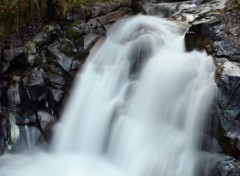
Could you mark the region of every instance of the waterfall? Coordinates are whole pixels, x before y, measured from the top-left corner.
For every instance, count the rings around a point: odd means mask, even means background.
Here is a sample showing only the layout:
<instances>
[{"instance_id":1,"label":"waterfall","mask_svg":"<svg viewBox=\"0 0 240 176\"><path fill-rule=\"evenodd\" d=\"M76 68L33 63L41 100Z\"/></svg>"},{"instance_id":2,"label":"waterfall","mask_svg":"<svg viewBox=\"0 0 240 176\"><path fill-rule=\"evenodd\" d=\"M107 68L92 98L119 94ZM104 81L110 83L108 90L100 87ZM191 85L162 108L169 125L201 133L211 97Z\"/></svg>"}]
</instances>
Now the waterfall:
<instances>
[{"instance_id":1,"label":"waterfall","mask_svg":"<svg viewBox=\"0 0 240 176\"><path fill-rule=\"evenodd\" d=\"M184 25L154 17L137 16L118 22L109 30L106 40L95 46L81 71L76 78L70 98L63 114L61 122L57 125L52 147L51 153L37 153L34 157L29 155L11 156L7 155L0 159L0 176L122 176L197 176L196 170L198 158L202 154L199 150L200 135L204 124L204 118L208 115L213 99L215 89L214 78L214 65L212 59L204 53L195 51L187 53L184 48L184 33L187 29Z\"/></svg>"}]
</instances>

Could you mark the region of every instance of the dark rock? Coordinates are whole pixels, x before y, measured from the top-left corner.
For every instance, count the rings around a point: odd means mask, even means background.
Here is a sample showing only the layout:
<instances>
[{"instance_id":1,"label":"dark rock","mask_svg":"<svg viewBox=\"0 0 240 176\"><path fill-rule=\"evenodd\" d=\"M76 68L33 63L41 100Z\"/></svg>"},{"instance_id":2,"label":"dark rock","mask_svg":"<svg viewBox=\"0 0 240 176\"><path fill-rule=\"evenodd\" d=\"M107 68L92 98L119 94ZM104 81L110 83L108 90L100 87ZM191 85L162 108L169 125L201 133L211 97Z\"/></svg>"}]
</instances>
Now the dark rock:
<instances>
[{"instance_id":1,"label":"dark rock","mask_svg":"<svg viewBox=\"0 0 240 176\"><path fill-rule=\"evenodd\" d=\"M115 10L121 7L130 7L132 2L130 1L132 0L114 0L107 2L103 3L99 3L94 6L93 5L92 12L93 16L95 17L107 14L114 11Z\"/></svg>"},{"instance_id":2,"label":"dark rock","mask_svg":"<svg viewBox=\"0 0 240 176\"><path fill-rule=\"evenodd\" d=\"M105 25L115 22L123 18L128 17L132 14L132 10L129 8L120 8L120 9L113 12L106 14L108 15L102 16L97 18L97 20L100 24Z\"/></svg>"},{"instance_id":3,"label":"dark rock","mask_svg":"<svg viewBox=\"0 0 240 176\"><path fill-rule=\"evenodd\" d=\"M160 17L166 18L170 17L176 12L179 5L179 3L159 3L161 4L152 5L152 7L148 9L148 14L153 15L162 16Z\"/></svg>"},{"instance_id":4,"label":"dark rock","mask_svg":"<svg viewBox=\"0 0 240 176\"><path fill-rule=\"evenodd\" d=\"M213 46L213 42L215 34L213 30L213 28L214 26L219 24L220 22L220 21L214 18L210 19L206 19L193 23L185 35L185 43L187 51L191 51L195 49L204 50L205 50L210 54L212 54L214 50Z\"/></svg>"},{"instance_id":5,"label":"dark rock","mask_svg":"<svg viewBox=\"0 0 240 176\"><path fill-rule=\"evenodd\" d=\"M11 50L6 50L3 55L3 59L6 61L10 62L11 61L17 57L23 54L24 52L24 48L22 47L17 47L19 48L9 49Z\"/></svg>"},{"instance_id":6,"label":"dark rock","mask_svg":"<svg viewBox=\"0 0 240 176\"><path fill-rule=\"evenodd\" d=\"M93 34L89 34L85 36L84 39L84 50L85 50L89 51L91 47L95 44L100 37L99 35Z\"/></svg>"},{"instance_id":7,"label":"dark rock","mask_svg":"<svg viewBox=\"0 0 240 176\"><path fill-rule=\"evenodd\" d=\"M46 78L48 82L47 83L49 86L54 87L59 89L63 89L62 88L65 83L65 79L60 75L56 72L48 71L46 73Z\"/></svg>"},{"instance_id":8,"label":"dark rock","mask_svg":"<svg viewBox=\"0 0 240 176\"><path fill-rule=\"evenodd\" d=\"M220 120L222 134L225 138L220 139L220 143L223 147L226 153L232 155L236 157L240 155L240 147L239 143L240 135L240 109L239 111L240 103L240 69L239 64L227 61L222 64L218 66L216 73L216 81L219 88L219 92L217 101L218 107L218 116Z\"/></svg>"},{"instance_id":9,"label":"dark rock","mask_svg":"<svg viewBox=\"0 0 240 176\"><path fill-rule=\"evenodd\" d=\"M5 61L1 61L0 64L0 73L2 74L6 72L10 66L10 63Z\"/></svg>"},{"instance_id":10,"label":"dark rock","mask_svg":"<svg viewBox=\"0 0 240 176\"><path fill-rule=\"evenodd\" d=\"M47 35L51 37L55 37L61 34L61 29L59 25L55 23L51 24L47 24L49 25L44 26L43 30Z\"/></svg>"},{"instance_id":11,"label":"dark rock","mask_svg":"<svg viewBox=\"0 0 240 176\"><path fill-rule=\"evenodd\" d=\"M40 102L46 100L46 96L47 92L45 86L45 82L44 80L46 76L43 70L44 69L37 68L33 68L30 73L26 73L28 74L23 80L25 87L26 90L28 94L28 98L33 102L36 101Z\"/></svg>"},{"instance_id":12,"label":"dark rock","mask_svg":"<svg viewBox=\"0 0 240 176\"><path fill-rule=\"evenodd\" d=\"M20 78L19 76L15 76L13 77L13 81L12 83L8 89L7 93L8 97L8 101L11 106L14 106L20 104L20 83L19 85Z\"/></svg>"},{"instance_id":13,"label":"dark rock","mask_svg":"<svg viewBox=\"0 0 240 176\"><path fill-rule=\"evenodd\" d=\"M20 34L14 33L9 36L5 38L4 39L4 44L6 47L10 47L11 49L11 47L16 48L23 46L23 42L20 36L18 35ZM3 43L2 40L1 43Z\"/></svg>"},{"instance_id":14,"label":"dark rock","mask_svg":"<svg viewBox=\"0 0 240 176\"><path fill-rule=\"evenodd\" d=\"M202 136L201 150L213 153L223 153L222 149L220 145L217 140L217 139L214 138L210 136L205 134L205 135Z\"/></svg>"},{"instance_id":15,"label":"dark rock","mask_svg":"<svg viewBox=\"0 0 240 176\"><path fill-rule=\"evenodd\" d=\"M69 72L70 71L73 59L73 57L66 56L61 50L61 43L57 41L52 44L48 46L48 50L55 56L55 59L52 61L57 63L67 72ZM70 50L72 49L70 48L69 48Z\"/></svg>"},{"instance_id":16,"label":"dark rock","mask_svg":"<svg viewBox=\"0 0 240 176\"><path fill-rule=\"evenodd\" d=\"M239 176L240 174L240 161L237 160L231 157L227 156L224 157L217 163L216 170L214 174L214 176Z\"/></svg>"},{"instance_id":17,"label":"dark rock","mask_svg":"<svg viewBox=\"0 0 240 176\"><path fill-rule=\"evenodd\" d=\"M69 57L73 57L78 51L78 50L75 45L72 41L65 38L65 39L60 40L61 51L67 56Z\"/></svg>"},{"instance_id":18,"label":"dark rock","mask_svg":"<svg viewBox=\"0 0 240 176\"><path fill-rule=\"evenodd\" d=\"M45 33L43 32L38 33L35 37L34 35L34 37L31 41L37 45L38 47L42 47L43 46L51 43L53 39L54 38L52 38Z\"/></svg>"},{"instance_id":19,"label":"dark rock","mask_svg":"<svg viewBox=\"0 0 240 176\"><path fill-rule=\"evenodd\" d=\"M149 8L151 8L153 4L149 1L143 0L133 0L132 5L132 9L133 7L134 12L139 13L148 14L149 10L148 12Z\"/></svg>"},{"instance_id":20,"label":"dark rock","mask_svg":"<svg viewBox=\"0 0 240 176\"><path fill-rule=\"evenodd\" d=\"M88 32L89 34L90 29L88 25L83 21L81 21L80 24L76 25L75 25L67 30L67 36L71 39L75 40L82 36L87 34Z\"/></svg>"},{"instance_id":21,"label":"dark rock","mask_svg":"<svg viewBox=\"0 0 240 176\"><path fill-rule=\"evenodd\" d=\"M67 20L72 21L83 21L81 20L85 21L87 17L88 13L87 15L87 10L82 6L81 5L77 7L73 7L67 14Z\"/></svg>"},{"instance_id":22,"label":"dark rock","mask_svg":"<svg viewBox=\"0 0 240 176\"><path fill-rule=\"evenodd\" d=\"M90 32L98 34L104 36L106 35L106 30L103 24L102 24L97 20L99 19L92 19L87 22L89 23L87 23L90 29Z\"/></svg>"},{"instance_id":23,"label":"dark rock","mask_svg":"<svg viewBox=\"0 0 240 176\"><path fill-rule=\"evenodd\" d=\"M39 119L42 131L42 134L47 143L49 143L51 141L53 133L53 128L56 122L56 121L55 117L48 113L49 112L43 111L39 111L37 112L38 116L38 120Z\"/></svg>"}]
</instances>

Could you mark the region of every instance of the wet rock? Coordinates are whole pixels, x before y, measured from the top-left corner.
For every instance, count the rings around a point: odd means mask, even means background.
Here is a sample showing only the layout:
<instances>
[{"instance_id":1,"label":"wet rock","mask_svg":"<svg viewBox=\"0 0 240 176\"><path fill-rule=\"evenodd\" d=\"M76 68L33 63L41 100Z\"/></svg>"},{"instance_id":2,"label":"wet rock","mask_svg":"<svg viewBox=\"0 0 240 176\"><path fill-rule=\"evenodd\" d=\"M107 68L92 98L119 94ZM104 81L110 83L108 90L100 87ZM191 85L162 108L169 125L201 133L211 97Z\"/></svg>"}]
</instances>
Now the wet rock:
<instances>
[{"instance_id":1,"label":"wet rock","mask_svg":"<svg viewBox=\"0 0 240 176\"><path fill-rule=\"evenodd\" d=\"M14 106L20 104L20 83L19 85L20 78L19 76L15 76L13 77L13 81L12 83L8 89L7 93L8 97L8 101L11 106Z\"/></svg>"},{"instance_id":2,"label":"wet rock","mask_svg":"<svg viewBox=\"0 0 240 176\"><path fill-rule=\"evenodd\" d=\"M55 102L58 102L62 99L63 95L64 92L62 90L56 89L50 89L50 92Z\"/></svg>"},{"instance_id":3,"label":"wet rock","mask_svg":"<svg viewBox=\"0 0 240 176\"><path fill-rule=\"evenodd\" d=\"M213 153L223 153L222 149L218 141L216 141L218 140L210 136L205 134L205 135L202 136L201 150Z\"/></svg>"},{"instance_id":4,"label":"wet rock","mask_svg":"<svg viewBox=\"0 0 240 176\"><path fill-rule=\"evenodd\" d=\"M97 20L100 24L105 25L115 22L123 18L128 17L132 14L132 10L129 8L120 8L120 9L113 12L106 14L108 15L102 16L97 18Z\"/></svg>"},{"instance_id":5,"label":"wet rock","mask_svg":"<svg viewBox=\"0 0 240 176\"><path fill-rule=\"evenodd\" d=\"M37 114L38 114L38 118L40 122L42 133L44 139L48 144L51 140L53 135L53 128L56 122L56 121L55 117L50 114L46 111L38 111Z\"/></svg>"},{"instance_id":6,"label":"wet rock","mask_svg":"<svg viewBox=\"0 0 240 176\"><path fill-rule=\"evenodd\" d=\"M92 19L87 22L89 23L87 23L90 29L90 32L104 36L106 35L106 30L103 24L102 24L97 20L99 19Z\"/></svg>"},{"instance_id":7,"label":"wet rock","mask_svg":"<svg viewBox=\"0 0 240 176\"><path fill-rule=\"evenodd\" d=\"M53 54L54 57L55 55L55 59L52 61L57 63L67 72L69 72L70 71L73 58L74 57L70 57L64 54L61 50L61 43L57 41L52 44L48 46L48 51ZM71 50L71 48L68 49Z\"/></svg>"},{"instance_id":8,"label":"wet rock","mask_svg":"<svg viewBox=\"0 0 240 176\"><path fill-rule=\"evenodd\" d=\"M55 118L55 117L50 114L48 113L50 112L44 111L39 111L37 112L39 121L40 121L41 127L43 130L47 130L47 129L50 124L50 123L54 123L56 119Z\"/></svg>"},{"instance_id":9,"label":"wet rock","mask_svg":"<svg viewBox=\"0 0 240 176\"><path fill-rule=\"evenodd\" d=\"M239 176L240 174L240 161L237 160L229 156L227 156L223 157L217 164L216 169L214 176Z\"/></svg>"},{"instance_id":10,"label":"wet rock","mask_svg":"<svg viewBox=\"0 0 240 176\"><path fill-rule=\"evenodd\" d=\"M132 0L114 0L107 2L103 3L99 3L93 6L92 11L93 16L95 17L107 14L114 11L115 10L121 7L130 7L132 2L130 1Z\"/></svg>"},{"instance_id":11,"label":"wet rock","mask_svg":"<svg viewBox=\"0 0 240 176\"><path fill-rule=\"evenodd\" d=\"M152 5L153 6L148 9L148 14L153 15L155 15L160 16L165 18L170 17L176 12L179 5L179 3L158 3L160 4Z\"/></svg>"},{"instance_id":12,"label":"wet rock","mask_svg":"<svg viewBox=\"0 0 240 176\"><path fill-rule=\"evenodd\" d=\"M99 35L93 34L89 34L85 36L84 39L84 50L89 51L91 47L95 44L100 37Z\"/></svg>"},{"instance_id":13,"label":"wet rock","mask_svg":"<svg viewBox=\"0 0 240 176\"><path fill-rule=\"evenodd\" d=\"M48 102L49 106L53 111L54 113L58 115L62 112L62 108L61 103L63 101L64 95L64 91L60 89L55 89L57 88L50 87L48 91Z\"/></svg>"},{"instance_id":14,"label":"wet rock","mask_svg":"<svg viewBox=\"0 0 240 176\"><path fill-rule=\"evenodd\" d=\"M213 43L214 43L213 41L215 37L215 32L213 31L213 27L219 24L221 22L215 18L210 18L212 19L203 19L200 21L193 23L185 35L185 43L187 51L191 51L195 49L201 50L205 50L210 54L212 54L214 52Z\"/></svg>"},{"instance_id":15,"label":"wet rock","mask_svg":"<svg viewBox=\"0 0 240 176\"><path fill-rule=\"evenodd\" d=\"M52 87L55 87L59 89L63 89L62 88L65 83L65 80L62 76L55 72L49 71L47 71L46 74L46 78L48 82L47 84Z\"/></svg>"}]
</instances>

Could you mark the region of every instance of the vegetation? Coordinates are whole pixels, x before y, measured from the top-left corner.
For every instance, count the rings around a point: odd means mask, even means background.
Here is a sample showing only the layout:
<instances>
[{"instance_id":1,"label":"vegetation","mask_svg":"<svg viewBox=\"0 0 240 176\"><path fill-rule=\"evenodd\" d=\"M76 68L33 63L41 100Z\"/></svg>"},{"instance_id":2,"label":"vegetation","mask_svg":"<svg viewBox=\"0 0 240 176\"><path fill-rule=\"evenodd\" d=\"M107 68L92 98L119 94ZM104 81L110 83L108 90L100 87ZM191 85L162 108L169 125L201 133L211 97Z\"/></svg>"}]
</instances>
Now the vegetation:
<instances>
[{"instance_id":1,"label":"vegetation","mask_svg":"<svg viewBox=\"0 0 240 176\"><path fill-rule=\"evenodd\" d=\"M46 14L46 9L47 11L48 6L58 6L59 9L60 7L61 15L65 15L67 11L71 8L80 4L81 4L89 8L91 8L92 4L96 3L97 2L101 2L110 1L108 0L54 0L56 1L50 0L0 0L0 36L5 35L12 32L18 31L18 29L22 26L26 24L30 24L39 17L41 17Z\"/></svg>"},{"instance_id":2,"label":"vegetation","mask_svg":"<svg viewBox=\"0 0 240 176\"><path fill-rule=\"evenodd\" d=\"M10 32L14 32L18 30L22 25L31 23L32 22L37 18L41 16L44 11L46 6L45 4L46 0L1 0L0 3L0 35L4 35Z\"/></svg>"}]
</instances>

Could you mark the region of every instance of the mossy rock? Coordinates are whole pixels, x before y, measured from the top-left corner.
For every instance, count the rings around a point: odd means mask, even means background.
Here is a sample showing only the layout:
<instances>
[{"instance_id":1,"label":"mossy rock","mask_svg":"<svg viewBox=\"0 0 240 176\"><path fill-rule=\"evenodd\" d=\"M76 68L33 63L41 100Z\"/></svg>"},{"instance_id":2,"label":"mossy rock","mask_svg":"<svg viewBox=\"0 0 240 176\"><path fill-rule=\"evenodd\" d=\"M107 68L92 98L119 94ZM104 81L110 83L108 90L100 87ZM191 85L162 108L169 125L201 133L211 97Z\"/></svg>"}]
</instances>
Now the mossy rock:
<instances>
[{"instance_id":1,"label":"mossy rock","mask_svg":"<svg viewBox=\"0 0 240 176\"><path fill-rule=\"evenodd\" d=\"M66 39L63 39L59 42L61 42L61 49L64 54L69 57L72 57L77 51L73 45L73 44L70 40Z\"/></svg>"},{"instance_id":2,"label":"mossy rock","mask_svg":"<svg viewBox=\"0 0 240 176\"><path fill-rule=\"evenodd\" d=\"M75 39L79 37L79 32L74 29L75 26L76 28L76 26L81 24L81 22L73 22L75 23L71 23L68 27L67 32L67 36L71 39Z\"/></svg>"},{"instance_id":3,"label":"mossy rock","mask_svg":"<svg viewBox=\"0 0 240 176\"><path fill-rule=\"evenodd\" d=\"M29 55L30 54L36 54L37 53L37 49L36 44L32 42L28 42L25 46L24 48L24 52Z\"/></svg>"},{"instance_id":4,"label":"mossy rock","mask_svg":"<svg viewBox=\"0 0 240 176\"><path fill-rule=\"evenodd\" d=\"M74 41L77 46L84 46L84 37L79 37L74 40Z\"/></svg>"},{"instance_id":5,"label":"mossy rock","mask_svg":"<svg viewBox=\"0 0 240 176\"><path fill-rule=\"evenodd\" d=\"M60 31L60 26L57 24L49 24L45 26L44 26L43 30L47 35L51 36L55 35L59 35L61 30Z\"/></svg>"}]
</instances>

